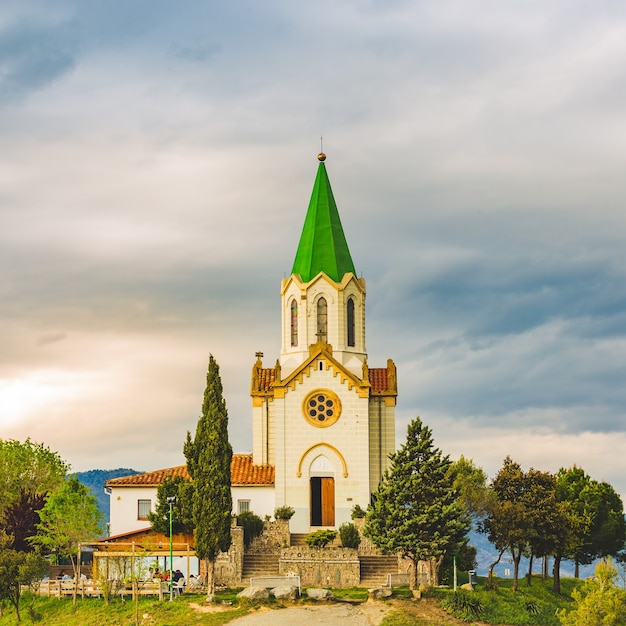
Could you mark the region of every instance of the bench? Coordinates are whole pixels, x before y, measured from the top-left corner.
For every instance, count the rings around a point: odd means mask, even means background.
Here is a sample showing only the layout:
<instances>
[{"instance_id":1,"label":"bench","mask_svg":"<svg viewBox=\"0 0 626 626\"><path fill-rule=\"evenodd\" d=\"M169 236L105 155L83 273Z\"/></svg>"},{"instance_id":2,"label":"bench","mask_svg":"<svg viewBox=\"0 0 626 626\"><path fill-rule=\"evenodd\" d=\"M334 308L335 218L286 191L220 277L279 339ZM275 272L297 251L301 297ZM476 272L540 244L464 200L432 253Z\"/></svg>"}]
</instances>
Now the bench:
<instances>
[{"instance_id":1,"label":"bench","mask_svg":"<svg viewBox=\"0 0 626 626\"><path fill-rule=\"evenodd\" d=\"M297 586L299 595L301 595L301 578L297 575L288 575L286 576L272 576L254 577L250 578L250 586L262 587L264 588L271 589L277 587L286 585Z\"/></svg>"}]
</instances>

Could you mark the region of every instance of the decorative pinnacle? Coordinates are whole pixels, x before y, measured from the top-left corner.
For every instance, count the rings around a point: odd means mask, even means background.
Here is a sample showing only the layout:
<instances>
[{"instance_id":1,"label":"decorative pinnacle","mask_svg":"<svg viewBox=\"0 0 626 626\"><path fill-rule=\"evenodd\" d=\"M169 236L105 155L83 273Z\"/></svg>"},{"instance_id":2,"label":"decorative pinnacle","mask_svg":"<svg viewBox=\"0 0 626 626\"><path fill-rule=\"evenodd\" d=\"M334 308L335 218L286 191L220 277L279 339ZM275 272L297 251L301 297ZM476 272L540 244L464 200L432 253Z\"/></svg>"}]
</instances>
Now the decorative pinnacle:
<instances>
[{"instance_id":1,"label":"decorative pinnacle","mask_svg":"<svg viewBox=\"0 0 626 626\"><path fill-rule=\"evenodd\" d=\"M317 157L320 162L321 162L325 161L326 157L326 155L322 152L320 153L319 153Z\"/></svg>"}]
</instances>

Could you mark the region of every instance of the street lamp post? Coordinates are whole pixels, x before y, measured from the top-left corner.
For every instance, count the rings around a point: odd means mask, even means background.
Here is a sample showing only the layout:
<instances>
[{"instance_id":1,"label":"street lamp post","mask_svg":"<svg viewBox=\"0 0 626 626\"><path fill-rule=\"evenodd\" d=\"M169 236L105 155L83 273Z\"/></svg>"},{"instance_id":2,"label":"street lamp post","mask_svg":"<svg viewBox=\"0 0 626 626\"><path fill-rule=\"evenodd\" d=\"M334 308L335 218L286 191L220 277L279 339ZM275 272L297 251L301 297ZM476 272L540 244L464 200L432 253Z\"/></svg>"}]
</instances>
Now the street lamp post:
<instances>
[{"instance_id":1,"label":"street lamp post","mask_svg":"<svg viewBox=\"0 0 626 626\"><path fill-rule=\"evenodd\" d=\"M170 570L169 577L170 597L170 601L174 600L173 599L173 531L173 523L172 519L173 515L173 505L176 501L176 496L171 496L166 498L169 505L169 524L170 546Z\"/></svg>"}]
</instances>

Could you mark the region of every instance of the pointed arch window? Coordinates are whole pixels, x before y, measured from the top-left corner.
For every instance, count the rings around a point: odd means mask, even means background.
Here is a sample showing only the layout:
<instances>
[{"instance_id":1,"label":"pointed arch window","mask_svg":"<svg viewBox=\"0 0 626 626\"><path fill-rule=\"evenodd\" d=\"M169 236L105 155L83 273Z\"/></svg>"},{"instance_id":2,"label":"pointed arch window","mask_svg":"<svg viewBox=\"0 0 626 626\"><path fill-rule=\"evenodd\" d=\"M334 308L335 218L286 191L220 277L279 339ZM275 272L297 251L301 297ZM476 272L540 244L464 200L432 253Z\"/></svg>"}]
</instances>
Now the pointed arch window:
<instances>
[{"instance_id":1,"label":"pointed arch window","mask_svg":"<svg viewBox=\"0 0 626 626\"><path fill-rule=\"evenodd\" d=\"M293 299L290 306L290 323L291 325L290 330L291 346L293 347L298 345L298 308L297 301Z\"/></svg>"},{"instance_id":2,"label":"pointed arch window","mask_svg":"<svg viewBox=\"0 0 626 626\"><path fill-rule=\"evenodd\" d=\"M347 345L350 347L355 347L355 305L354 300L351 296L347 302Z\"/></svg>"},{"instance_id":3,"label":"pointed arch window","mask_svg":"<svg viewBox=\"0 0 626 626\"><path fill-rule=\"evenodd\" d=\"M316 333L318 342L327 342L327 302L325 298L321 297L317 303L317 329Z\"/></svg>"}]
</instances>

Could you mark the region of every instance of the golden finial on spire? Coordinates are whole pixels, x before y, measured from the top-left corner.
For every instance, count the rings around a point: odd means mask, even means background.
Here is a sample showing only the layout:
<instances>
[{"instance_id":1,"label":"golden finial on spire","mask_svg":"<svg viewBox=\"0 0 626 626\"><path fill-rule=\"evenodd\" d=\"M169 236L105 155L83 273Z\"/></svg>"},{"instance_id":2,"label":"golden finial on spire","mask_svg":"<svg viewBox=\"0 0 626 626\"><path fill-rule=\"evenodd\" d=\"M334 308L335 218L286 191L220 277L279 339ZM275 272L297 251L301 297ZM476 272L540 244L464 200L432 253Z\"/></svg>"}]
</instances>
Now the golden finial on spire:
<instances>
[{"instance_id":1,"label":"golden finial on spire","mask_svg":"<svg viewBox=\"0 0 626 626\"><path fill-rule=\"evenodd\" d=\"M326 156L323 151L323 137L321 134L320 139L320 152L317 157L320 162L321 162L325 161L326 157Z\"/></svg>"}]
</instances>

